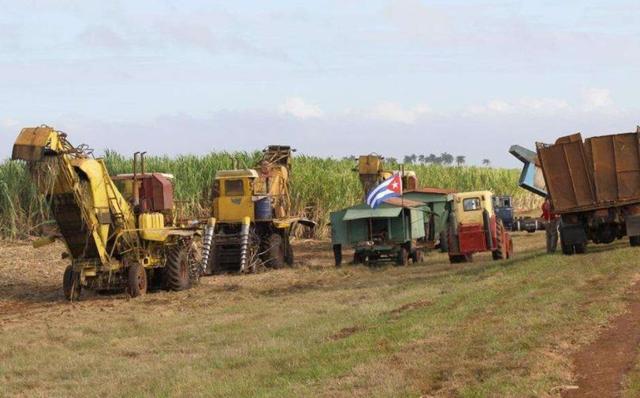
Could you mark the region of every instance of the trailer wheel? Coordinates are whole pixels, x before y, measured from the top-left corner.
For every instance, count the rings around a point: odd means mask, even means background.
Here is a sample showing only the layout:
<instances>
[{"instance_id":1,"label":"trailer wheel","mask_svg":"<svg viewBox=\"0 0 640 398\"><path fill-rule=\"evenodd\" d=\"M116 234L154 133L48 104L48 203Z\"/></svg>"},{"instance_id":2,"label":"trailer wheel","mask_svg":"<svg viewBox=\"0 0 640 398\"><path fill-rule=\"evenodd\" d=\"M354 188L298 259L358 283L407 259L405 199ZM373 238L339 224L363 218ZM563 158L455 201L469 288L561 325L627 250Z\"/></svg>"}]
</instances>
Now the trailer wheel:
<instances>
[{"instance_id":1,"label":"trailer wheel","mask_svg":"<svg viewBox=\"0 0 640 398\"><path fill-rule=\"evenodd\" d=\"M396 260L396 264L399 266L404 266L408 265L409 255L407 248L403 246L404 247L401 247Z\"/></svg>"},{"instance_id":2,"label":"trailer wheel","mask_svg":"<svg viewBox=\"0 0 640 398\"><path fill-rule=\"evenodd\" d=\"M71 265L70 265L65 268L63 279L63 292L66 299L70 301L75 301L79 300L81 292L81 288L80 279L78 273L74 271Z\"/></svg>"},{"instance_id":3,"label":"trailer wheel","mask_svg":"<svg viewBox=\"0 0 640 398\"><path fill-rule=\"evenodd\" d=\"M128 268L128 276L127 291L132 298L134 298L145 295L147 291L148 285L147 276L145 268L141 264L135 263Z\"/></svg>"},{"instance_id":4,"label":"trailer wheel","mask_svg":"<svg viewBox=\"0 0 640 398\"><path fill-rule=\"evenodd\" d=\"M282 268L285 262L285 256L284 241L281 235L277 233L272 233L269 237L267 243L266 266L277 269Z\"/></svg>"},{"instance_id":5,"label":"trailer wheel","mask_svg":"<svg viewBox=\"0 0 640 398\"><path fill-rule=\"evenodd\" d=\"M640 236L629 236L630 246L635 247L640 246Z\"/></svg>"},{"instance_id":6,"label":"trailer wheel","mask_svg":"<svg viewBox=\"0 0 640 398\"><path fill-rule=\"evenodd\" d=\"M169 255L168 253L165 269L166 281L166 285L169 290L178 291L189 289L191 287L190 272L192 265L190 262L190 247L180 244L170 250Z\"/></svg>"},{"instance_id":7,"label":"trailer wheel","mask_svg":"<svg viewBox=\"0 0 640 398\"><path fill-rule=\"evenodd\" d=\"M333 246L333 250L334 254L335 264L336 267L340 267L342 264L342 246L338 244L334 245Z\"/></svg>"}]
</instances>

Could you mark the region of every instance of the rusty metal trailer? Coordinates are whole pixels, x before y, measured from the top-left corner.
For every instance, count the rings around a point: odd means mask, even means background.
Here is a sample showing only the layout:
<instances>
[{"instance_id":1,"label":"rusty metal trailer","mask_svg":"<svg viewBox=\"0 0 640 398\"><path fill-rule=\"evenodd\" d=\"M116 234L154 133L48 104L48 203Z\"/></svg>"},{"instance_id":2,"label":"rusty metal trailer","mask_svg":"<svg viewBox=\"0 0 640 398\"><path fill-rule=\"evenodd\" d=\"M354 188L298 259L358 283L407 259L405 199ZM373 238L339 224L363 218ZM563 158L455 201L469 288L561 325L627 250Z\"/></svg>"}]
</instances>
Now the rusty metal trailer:
<instances>
[{"instance_id":1,"label":"rusty metal trailer","mask_svg":"<svg viewBox=\"0 0 640 398\"><path fill-rule=\"evenodd\" d=\"M584 142L580 133L559 138L553 145L537 143L538 163L544 175L547 190L552 202L554 212L561 216L560 232L563 254L584 253L588 241L595 243L610 243L627 235L632 246L640 246L640 128L635 132L601 136L588 138Z\"/></svg>"}]
</instances>

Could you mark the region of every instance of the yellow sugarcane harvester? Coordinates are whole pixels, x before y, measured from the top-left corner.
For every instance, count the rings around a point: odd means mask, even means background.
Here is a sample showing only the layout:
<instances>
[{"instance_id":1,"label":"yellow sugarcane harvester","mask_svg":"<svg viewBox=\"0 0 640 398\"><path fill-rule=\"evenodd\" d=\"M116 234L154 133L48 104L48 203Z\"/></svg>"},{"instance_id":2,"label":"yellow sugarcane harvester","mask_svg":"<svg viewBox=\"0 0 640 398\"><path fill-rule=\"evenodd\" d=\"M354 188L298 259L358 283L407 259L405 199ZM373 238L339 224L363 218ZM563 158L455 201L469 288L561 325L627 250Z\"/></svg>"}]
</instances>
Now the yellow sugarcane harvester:
<instances>
[{"instance_id":1,"label":"yellow sugarcane harvester","mask_svg":"<svg viewBox=\"0 0 640 398\"><path fill-rule=\"evenodd\" d=\"M86 146L75 147L68 142L66 134L47 126L22 129L14 145L12 158L26 161L31 175L40 193L45 196L67 250L63 257L72 259L64 273L63 287L66 298L72 300L78 299L82 288L104 291L126 289L132 297L144 295L149 287L183 290L189 288L200 276L200 263L193 239L198 232L196 228L177 226L174 219L173 187L170 176L158 173L147 173L144 166L144 155L134 157L134 173L110 178L103 159L96 159ZM52 237L37 242L35 246L50 242Z\"/></svg>"},{"instance_id":2,"label":"yellow sugarcane harvester","mask_svg":"<svg viewBox=\"0 0 640 398\"><path fill-rule=\"evenodd\" d=\"M290 178L293 150L288 146L279 146L273 145L264 150L262 159L253 168L219 171L216 175L212 192L212 217L209 221L204 234L202 255L206 273L235 272L252 272L262 266L277 268L293 264L294 256L290 240L293 228L298 223L312 228L315 224L310 220L291 216Z\"/></svg>"}]
</instances>

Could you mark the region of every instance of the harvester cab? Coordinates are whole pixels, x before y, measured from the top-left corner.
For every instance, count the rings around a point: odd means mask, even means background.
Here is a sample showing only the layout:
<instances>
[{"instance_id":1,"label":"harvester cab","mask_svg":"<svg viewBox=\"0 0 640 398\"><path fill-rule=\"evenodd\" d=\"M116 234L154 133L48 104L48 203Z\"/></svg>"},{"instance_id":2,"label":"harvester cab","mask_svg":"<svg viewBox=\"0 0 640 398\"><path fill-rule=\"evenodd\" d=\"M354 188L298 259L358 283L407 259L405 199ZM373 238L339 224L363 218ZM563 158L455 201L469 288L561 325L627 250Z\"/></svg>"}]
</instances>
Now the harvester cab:
<instances>
[{"instance_id":1,"label":"harvester cab","mask_svg":"<svg viewBox=\"0 0 640 398\"><path fill-rule=\"evenodd\" d=\"M292 153L296 151L287 146L270 146L263 151L263 156L253 169L231 170L220 171L216 174L213 190L212 216L206 227L203 242L203 263L208 274L224 272L254 272L261 266L276 268L293 264L293 249L290 243L291 229L297 224L314 226L312 222L291 216L290 185L290 173L292 169Z\"/></svg>"},{"instance_id":2,"label":"harvester cab","mask_svg":"<svg viewBox=\"0 0 640 398\"><path fill-rule=\"evenodd\" d=\"M154 284L174 290L186 290L199 275L196 250L192 244L192 238L198 232L194 229L176 227L166 213L173 209L173 192L170 182L160 175L135 174L116 178L131 186L131 197L125 198L109 175L104 160L94 158L91 151L85 146L74 147L68 142L65 134L47 126L23 129L14 145L12 159L25 161L34 183L50 204L51 214L55 220L72 262L64 273L63 288L66 299L78 299L82 288L104 291L126 289L132 297L145 294L149 285Z\"/></svg>"},{"instance_id":3,"label":"harvester cab","mask_svg":"<svg viewBox=\"0 0 640 398\"><path fill-rule=\"evenodd\" d=\"M449 205L450 209L448 226L447 230L449 258L451 263L470 262L474 253L491 251L495 260L510 258L513 253L513 247L512 240L501 219L497 217L494 207L494 198L492 193L488 191L479 191L451 194L449 198Z\"/></svg>"}]
</instances>

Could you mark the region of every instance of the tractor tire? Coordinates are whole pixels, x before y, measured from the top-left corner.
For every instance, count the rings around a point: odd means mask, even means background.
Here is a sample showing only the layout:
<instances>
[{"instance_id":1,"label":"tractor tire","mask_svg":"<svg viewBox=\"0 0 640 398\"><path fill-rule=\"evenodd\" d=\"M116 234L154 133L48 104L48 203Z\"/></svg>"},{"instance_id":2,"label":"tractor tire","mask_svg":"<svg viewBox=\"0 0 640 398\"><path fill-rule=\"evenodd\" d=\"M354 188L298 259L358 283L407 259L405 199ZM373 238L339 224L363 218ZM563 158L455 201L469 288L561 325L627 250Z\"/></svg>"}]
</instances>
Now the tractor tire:
<instances>
[{"instance_id":1,"label":"tractor tire","mask_svg":"<svg viewBox=\"0 0 640 398\"><path fill-rule=\"evenodd\" d=\"M75 301L79 300L81 292L81 287L80 283L79 276L73 269L71 265L70 265L65 268L63 279L63 291L65 298L69 301Z\"/></svg>"},{"instance_id":2,"label":"tractor tire","mask_svg":"<svg viewBox=\"0 0 640 398\"><path fill-rule=\"evenodd\" d=\"M166 286L168 290L177 291L182 291L191 288L190 270L193 265L190 262L190 246L182 245L180 244L171 249L167 257L165 268Z\"/></svg>"},{"instance_id":3,"label":"tractor tire","mask_svg":"<svg viewBox=\"0 0 640 398\"><path fill-rule=\"evenodd\" d=\"M342 264L342 246L338 244L334 245L333 246L333 250L334 254L335 264L336 267L340 267Z\"/></svg>"},{"instance_id":4,"label":"tractor tire","mask_svg":"<svg viewBox=\"0 0 640 398\"><path fill-rule=\"evenodd\" d=\"M636 247L640 246L640 236L630 236L629 238L630 246L635 247Z\"/></svg>"},{"instance_id":5,"label":"tractor tire","mask_svg":"<svg viewBox=\"0 0 640 398\"><path fill-rule=\"evenodd\" d=\"M272 233L268 238L267 243L266 254L266 258L265 265L271 268L278 269L283 267L285 263L285 254L284 241L281 235L276 233Z\"/></svg>"},{"instance_id":6,"label":"tractor tire","mask_svg":"<svg viewBox=\"0 0 640 398\"><path fill-rule=\"evenodd\" d=\"M365 260L365 256L360 253L356 251L357 252L354 252L353 260L353 264L355 265L364 264Z\"/></svg>"},{"instance_id":7,"label":"tractor tire","mask_svg":"<svg viewBox=\"0 0 640 398\"><path fill-rule=\"evenodd\" d=\"M130 296L134 298L145 295L147 291L148 285L147 274L145 269L141 264L135 263L128 268L127 291Z\"/></svg>"},{"instance_id":8,"label":"tractor tire","mask_svg":"<svg viewBox=\"0 0 640 398\"><path fill-rule=\"evenodd\" d=\"M492 258L496 261L505 259L506 255L505 239L505 235L504 226L501 220L497 220L496 225L496 239L497 245L496 249L492 253Z\"/></svg>"},{"instance_id":9,"label":"tractor tire","mask_svg":"<svg viewBox=\"0 0 640 398\"><path fill-rule=\"evenodd\" d=\"M401 266L407 266L408 264L409 256L409 252L405 246L401 247L396 260L396 265Z\"/></svg>"}]
</instances>

